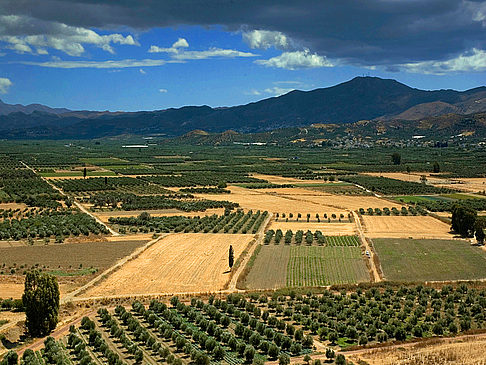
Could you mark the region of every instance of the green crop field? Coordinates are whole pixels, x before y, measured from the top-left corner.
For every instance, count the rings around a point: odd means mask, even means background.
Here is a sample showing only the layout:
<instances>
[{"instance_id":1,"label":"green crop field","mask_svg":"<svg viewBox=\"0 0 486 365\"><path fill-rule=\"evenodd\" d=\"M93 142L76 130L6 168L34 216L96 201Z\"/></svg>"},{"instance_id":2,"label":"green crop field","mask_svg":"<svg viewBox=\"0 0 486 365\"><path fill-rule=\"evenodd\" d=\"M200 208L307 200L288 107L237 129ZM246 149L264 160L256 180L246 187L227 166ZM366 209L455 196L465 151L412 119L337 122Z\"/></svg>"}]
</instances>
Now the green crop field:
<instances>
[{"instance_id":1,"label":"green crop field","mask_svg":"<svg viewBox=\"0 0 486 365\"><path fill-rule=\"evenodd\" d=\"M486 252L480 248L463 241L443 240L422 240L400 239L374 239L374 246L380 259L386 280L401 281L450 280L465 280L486 278Z\"/></svg>"},{"instance_id":2,"label":"green crop field","mask_svg":"<svg viewBox=\"0 0 486 365\"><path fill-rule=\"evenodd\" d=\"M349 246L358 247L361 245L357 236L326 236L326 242L327 246Z\"/></svg>"},{"instance_id":3,"label":"green crop field","mask_svg":"<svg viewBox=\"0 0 486 365\"><path fill-rule=\"evenodd\" d=\"M290 252L290 257L287 268L287 286L321 286L335 284L342 284L366 281L370 278L359 248L352 247L312 247L302 246L300 247L291 247Z\"/></svg>"}]
</instances>

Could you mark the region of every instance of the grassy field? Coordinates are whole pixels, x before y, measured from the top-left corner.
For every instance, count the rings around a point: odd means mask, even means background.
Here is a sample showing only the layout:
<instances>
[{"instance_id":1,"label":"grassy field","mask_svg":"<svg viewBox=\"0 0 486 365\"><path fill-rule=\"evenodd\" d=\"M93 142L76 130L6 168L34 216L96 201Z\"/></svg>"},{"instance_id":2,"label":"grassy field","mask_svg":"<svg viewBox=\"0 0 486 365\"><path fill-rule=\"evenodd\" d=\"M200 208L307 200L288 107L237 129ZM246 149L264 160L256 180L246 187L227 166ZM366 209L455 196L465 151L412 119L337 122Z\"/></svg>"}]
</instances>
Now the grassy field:
<instances>
[{"instance_id":1,"label":"grassy field","mask_svg":"<svg viewBox=\"0 0 486 365\"><path fill-rule=\"evenodd\" d=\"M290 250L290 258L287 268L286 283L288 287L297 286L320 286L361 282L369 280L369 275L361 254L360 249L353 247L308 247L304 246L296 247L292 246Z\"/></svg>"},{"instance_id":2,"label":"grassy field","mask_svg":"<svg viewBox=\"0 0 486 365\"><path fill-rule=\"evenodd\" d=\"M400 239L373 239L374 246L380 259L386 280L401 281L450 280L462 280L486 278L486 252L463 241L443 240L422 240Z\"/></svg>"},{"instance_id":3,"label":"grassy field","mask_svg":"<svg viewBox=\"0 0 486 365\"><path fill-rule=\"evenodd\" d=\"M359 248L342 246L338 247L298 246L275 246L271 245L262 247L246 280L246 286L250 289L273 289L288 286L321 286L365 281L369 280L369 275Z\"/></svg>"}]
</instances>

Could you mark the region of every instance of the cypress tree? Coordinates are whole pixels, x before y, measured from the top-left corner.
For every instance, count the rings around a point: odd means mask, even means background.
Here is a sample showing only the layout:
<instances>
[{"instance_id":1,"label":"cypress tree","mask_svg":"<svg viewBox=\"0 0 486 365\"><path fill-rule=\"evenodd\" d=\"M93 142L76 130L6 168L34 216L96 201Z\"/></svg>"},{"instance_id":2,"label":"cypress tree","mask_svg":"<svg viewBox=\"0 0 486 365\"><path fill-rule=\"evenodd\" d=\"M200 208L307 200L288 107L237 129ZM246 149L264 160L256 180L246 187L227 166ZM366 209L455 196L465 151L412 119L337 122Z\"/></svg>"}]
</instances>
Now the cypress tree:
<instances>
[{"instance_id":1,"label":"cypress tree","mask_svg":"<svg viewBox=\"0 0 486 365\"><path fill-rule=\"evenodd\" d=\"M234 251L232 245L230 245L229 250L229 264L230 270L233 266L234 262Z\"/></svg>"}]
</instances>

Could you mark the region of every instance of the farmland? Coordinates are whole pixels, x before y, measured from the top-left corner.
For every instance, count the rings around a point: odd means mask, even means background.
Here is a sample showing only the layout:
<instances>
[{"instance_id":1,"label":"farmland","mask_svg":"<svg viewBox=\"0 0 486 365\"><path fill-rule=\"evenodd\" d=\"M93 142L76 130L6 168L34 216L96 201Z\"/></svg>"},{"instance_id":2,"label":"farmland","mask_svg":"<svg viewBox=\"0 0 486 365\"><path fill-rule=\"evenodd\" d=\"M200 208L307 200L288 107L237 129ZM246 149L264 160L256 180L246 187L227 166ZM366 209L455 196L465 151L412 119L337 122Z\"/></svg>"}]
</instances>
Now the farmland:
<instances>
[{"instance_id":1,"label":"farmland","mask_svg":"<svg viewBox=\"0 0 486 365\"><path fill-rule=\"evenodd\" d=\"M120 361L132 365L141 357L149 365L164 361L177 365L207 361L233 365L241 364L255 350L253 360L279 362L275 354L290 355L293 363L303 363L305 353L324 362L326 347L335 349L407 339L412 341L436 335L450 336L469 329L482 331L485 321L477 309L484 301L483 283L479 281L468 286L422 283L430 280L485 280L485 251L450 231L451 226L435 218L434 210L449 211L455 203L481 212L486 200L482 196L429 186L452 177L436 177L422 171L425 163L411 162L413 179L401 172L390 175L373 171L404 171L405 167L390 165L390 148L376 151L332 150L323 153L320 148L256 146L195 146L165 145L161 140L140 151L121 149L118 141L101 140L99 144L85 140L69 156L61 143L45 142L50 153L39 153L36 145L7 145L0 164L0 267L0 297L21 297L25 271L37 268L57 276L67 312L72 304L90 310L89 319L47 345L47 353L58 351L75 363L87 362L86 353L97 364ZM426 157L427 151L404 150L412 162ZM229 270L229 245L234 249L235 268ZM304 341L311 335L317 352ZM427 174L428 185L415 180ZM367 165L358 164L364 153ZM168 302L173 294L182 299ZM144 303L131 303L134 296ZM229 324L219 323L228 316ZM412 281L424 284L410 287Z\"/></svg>"},{"instance_id":2,"label":"farmland","mask_svg":"<svg viewBox=\"0 0 486 365\"><path fill-rule=\"evenodd\" d=\"M262 246L260 253L256 259L252 269L246 279L247 288L266 288L270 289L287 286L322 286L334 284L340 284L364 281L369 281L369 275L359 247L337 246L328 247L300 246L270 246Z\"/></svg>"},{"instance_id":3,"label":"farmland","mask_svg":"<svg viewBox=\"0 0 486 365\"><path fill-rule=\"evenodd\" d=\"M484 269L486 262L486 252L480 248L472 246L468 243L449 240L421 240L399 239L373 239L374 246L380 258L385 277L389 280L412 281L441 280L470 280L486 278L486 273Z\"/></svg>"},{"instance_id":4,"label":"farmland","mask_svg":"<svg viewBox=\"0 0 486 365\"><path fill-rule=\"evenodd\" d=\"M450 226L432 217L428 216L367 216L362 216L363 225L367 236L371 238L384 238L388 237L399 238L440 238L449 239L455 237L450 232Z\"/></svg>"},{"instance_id":5,"label":"farmland","mask_svg":"<svg viewBox=\"0 0 486 365\"><path fill-rule=\"evenodd\" d=\"M137 248L143 245L146 241L140 240L136 241L97 242L56 245L28 246L19 246L4 248L0 248L0 279L0 291L3 297L11 296L19 298L23 291L23 283L22 278L25 271L34 268L47 272L51 272L59 276L76 278L77 283L83 282L94 273L101 271L112 265L118 260L128 255ZM87 270L91 268L96 271Z\"/></svg>"},{"instance_id":6,"label":"farmland","mask_svg":"<svg viewBox=\"0 0 486 365\"><path fill-rule=\"evenodd\" d=\"M170 235L160 240L146 250L135 259L128 262L98 285L90 289L84 296L99 296L122 295L173 292L205 292L222 290L230 277L230 273L228 269L228 251L229 245L233 246L236 259L254 237L250 235L240 234L229 235L196 233L197 234L178 234Z\"/></svg>"}]
</instances>

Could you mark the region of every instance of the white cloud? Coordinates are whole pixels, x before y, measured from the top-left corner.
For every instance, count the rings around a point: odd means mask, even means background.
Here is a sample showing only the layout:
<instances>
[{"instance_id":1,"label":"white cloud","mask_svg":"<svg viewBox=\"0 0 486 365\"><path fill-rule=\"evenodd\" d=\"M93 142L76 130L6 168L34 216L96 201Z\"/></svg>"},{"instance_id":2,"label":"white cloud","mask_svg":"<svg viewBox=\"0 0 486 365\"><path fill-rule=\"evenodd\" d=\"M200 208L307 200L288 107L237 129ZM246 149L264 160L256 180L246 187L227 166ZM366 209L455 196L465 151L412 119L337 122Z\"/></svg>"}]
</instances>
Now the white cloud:
<instances>
[{"instance_id":1,"label":"white cloud","mask_svg":"<svg viewBox=\"0 0 486 365\"><path fill-rule=\"evenodd\" d=\"M189 47L189 45L186 39L182 38L178 38L178 39L174 44L173 42L172 48L185 48Z\"/></svg>"},{"instance_id":2,"label":"white cloud","mask_svg":"<svg viewBox=\"0 0 486 365\"><path fill-rule=\"evenodd\" d=\"M8 90L13 83L7 78L0 78L0 94L5 94L9 91Z\"/></svg>"},{"instance_id":3,"label":"white cloud","mask_svg":"<svg viewBox=\"0 0 486 365\"><path fill-rule=\"evenodd\" d=\"M170 48L166 48L160 47L153 45L149 48L148 53L166 53L170 54L170 57L177 60L195 60L213 58L219 57L222 58L251 57L258 56L252 53L228 49L212 48L208 50L200 51L187 51L182 48L188 48L189 46L188 42L183 38L179 38Z\"/></svg>"},{"instance_id":4,"label":"white cloud","mask_svg":"<svg viewBox=\"0 0 486 365\"><path fill-rule=\"evenodd\" d=\"M92 61L65 61L57 60L45 62L21 62L19 63L30 65L53 68L62 68L66 69L85 68L109 69L139 67L150 67L161 66L170 63L180 63L183 61L178 61L172 60L172 61L149 59L138 60L132 59L125 59L123 60Z\"/></svg>"},{"instance_id":5,"label":"white cloud","mask_svg":"<svg viewBox=\"0 0 486 365\"><path fill-rule=\"evenodd\" d=\"M255 63L268 67L282 68L291 70L307 68L328 67L333 67L334 65L325 57L310 53L307 49L303 51L285 52L278 56L271 58L267 60L256 60Z\"/></svg>"},{"instance_id":6,"label":"white cloud","mask_svg":"<svg viewBox=\"0 0 486 365\"><path fill-rule=\"evenodd\" d=\"M486 71L486 51L474 48L473 47L472 51L451 59L443 61L427 61L397 65L398 67L412 73L433 74L441 75L452 72L482 72Z\"/></svg>"},{"instance_id":7,"label":"white cloud","mask_svg":"<svg viewBox=\"0 0 486 365\"><path fill-rule=\"evenodd\" d=\"M114 54L113 44L130 45L140 45L131 35L124 36L117 33L105 35L101 35L92 30L80 27L70 26L62 23L43 21L26 16L6 15L8 16L0 16L0 42L8 43L5 48L11 49L19 53L44 54L48 53L47 48L55 49L63 52L71 56L81 56L85 51L84 45L89 44L102 49L110 53Z\"/></svg>"},{"instance_id":8,"label":"white cloud","mask_svg":"<svg viewBox=\"0 0 486 365\"><path fill-rule=\"evenodd\" d=\"M274 47L280 49L286 49L291 46L291 42L289 38L284 34L280 32L276 31L256 30L251 31L243 33L243 40L248 44L250 48L255 49L267 49L273 46Z\"/></svg>"},{"instance_id":9,"label":"white cloud","mask_svg":"<svg viewBox=\"0 0 486 365\"><path fill-rule=\"evenodd\" d=\"M139 71L140 73L145 75L146 73L147 72L142 69L139 69Z\"/></svg>"},{"instance_id":10,"label":"white cloud","mask_svg":"<svg viewBox=\"0 0 486 365\"><path fill-rule=\"evenodd\" d=\"M185 51L176 53L171 55L172 58L179 60L190 60L214 58L225 58L248 57L254 57L258 55L248 52L243 52L235 50L228 49L212 48L208 49L210 50L202 51Z\"/></svg>"},{"instance_id":11,"label":"white cloud","mask_svg":"<svg viewBox=\"0 0 486 365\"><path fill-rule=\"evenodd\" d=\"M161 88L160 90L159 88L159 92L162 93L166 93L169 91L166 89Z\"/></svg>"},{"instance_id":12,"label":"white cloud","mask_svg":"<svg viewBox=\"0 0 486 365\"><path fill-rule=\"evenodd\" d=\"M257 96L261 95L261 92L255 89L253 89L249 91L245 91L244 94L246 95Z\"/></svg>"}]
</instances>

